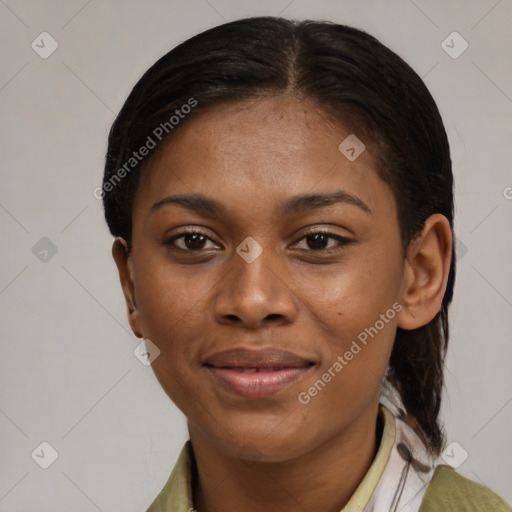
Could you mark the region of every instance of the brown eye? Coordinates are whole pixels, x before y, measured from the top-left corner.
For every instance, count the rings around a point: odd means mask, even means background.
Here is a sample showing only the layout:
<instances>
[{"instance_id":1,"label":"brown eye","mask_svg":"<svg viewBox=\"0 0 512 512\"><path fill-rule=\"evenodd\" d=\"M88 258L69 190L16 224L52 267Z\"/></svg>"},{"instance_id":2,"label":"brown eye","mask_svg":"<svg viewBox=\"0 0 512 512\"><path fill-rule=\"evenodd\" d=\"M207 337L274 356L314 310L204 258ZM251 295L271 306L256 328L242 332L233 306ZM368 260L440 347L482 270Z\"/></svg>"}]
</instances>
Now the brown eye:
<instances>
[{"instance_id":1,"label":"brown eye","mask_svg":"<svg viewBox=\"0 0 512 512\"><path fill-rule=\"evenodd\" d=\"M299 241L306 240L306 246L305 250L328 252L336 251L353 242L352 240L327 231L316 231L305 234ZM336 242L329 246L330 241Z\"/></svg>"},{"instance_id":2,"label":"brown eye","mask_svg":"<svg viewBox=\"0 0 512 512\"><path fill-rule=\"evenodd\" d=\"M205 247L205 244L209 241L213 243L209 237L200 232L194 231L188 231L172 237L165 241L165 244L181 250L193 252L211 248L212 247Z\"/></svg>"},{"instance_id":3,"label":"brown eye","mask_svg":"<svg viewBox=\"0 0 512 512\"><path fill-rule=\"evenodd\" d=\"M317 233L306 236L305 239L307 240L307 244L310 249L317 250L325 249L328 244L330 237L322 233Z\"/></svg>"}]
</instances>

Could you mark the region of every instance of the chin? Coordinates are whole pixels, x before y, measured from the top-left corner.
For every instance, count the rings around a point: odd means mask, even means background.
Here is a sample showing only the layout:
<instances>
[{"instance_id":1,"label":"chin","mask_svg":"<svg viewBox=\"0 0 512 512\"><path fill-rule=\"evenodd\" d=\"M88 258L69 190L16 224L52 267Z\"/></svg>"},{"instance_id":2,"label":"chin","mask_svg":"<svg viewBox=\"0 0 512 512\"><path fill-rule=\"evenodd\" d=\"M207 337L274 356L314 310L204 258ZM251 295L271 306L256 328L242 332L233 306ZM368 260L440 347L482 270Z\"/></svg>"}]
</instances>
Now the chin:
<instances>
[{"instance_id":1,"label":"chin","mask_svg":"<svg viewBox=\"0 0 512 512\"><path fill-rule=\"evenodd\" d=\"M276 431L274 432L267 430L259 435L255 433L249 434L242 432L238 435L228 436L222 443L232 456L245 460L249 463L268 462L283 462L297 457L308 451L307 441L304 437L304 431L293 433L286 436Z\"/></svg>"}]
</instances>

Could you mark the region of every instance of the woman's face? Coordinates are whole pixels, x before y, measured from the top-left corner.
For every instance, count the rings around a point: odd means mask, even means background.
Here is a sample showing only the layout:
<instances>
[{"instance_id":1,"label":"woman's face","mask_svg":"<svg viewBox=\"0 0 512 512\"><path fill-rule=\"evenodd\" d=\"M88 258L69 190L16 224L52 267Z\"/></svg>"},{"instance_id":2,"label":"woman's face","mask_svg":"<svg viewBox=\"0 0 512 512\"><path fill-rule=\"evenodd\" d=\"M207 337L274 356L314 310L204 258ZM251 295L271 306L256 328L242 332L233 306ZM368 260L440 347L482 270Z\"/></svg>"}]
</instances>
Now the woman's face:
<instances>
[{"instance_id":1,"label":"woman's face","mask_svg":"<svg viewBox=\"0 0 512 512\"><path fill-rule=\"evenodd\" d=\"M368 148L352 161L338 147L351 132L329 123L311 103L286 96L214 107L183 124L155 157L137 191L133 213L132 253L129 260L136 309L131 326L161 350L151 366L165 391L187 417L191 428L227 452L270 461L284 460L305 453L376 413L380 385L388 364L397 325L396 306L401 300L404 270L396 205L390 187L378 177ZM268 348L289 351L293 356L265 352ZM338 200L316 198L337 194ZM241 349L240 353L220 354L231 349Z\"/></svg>"}]
</instances>

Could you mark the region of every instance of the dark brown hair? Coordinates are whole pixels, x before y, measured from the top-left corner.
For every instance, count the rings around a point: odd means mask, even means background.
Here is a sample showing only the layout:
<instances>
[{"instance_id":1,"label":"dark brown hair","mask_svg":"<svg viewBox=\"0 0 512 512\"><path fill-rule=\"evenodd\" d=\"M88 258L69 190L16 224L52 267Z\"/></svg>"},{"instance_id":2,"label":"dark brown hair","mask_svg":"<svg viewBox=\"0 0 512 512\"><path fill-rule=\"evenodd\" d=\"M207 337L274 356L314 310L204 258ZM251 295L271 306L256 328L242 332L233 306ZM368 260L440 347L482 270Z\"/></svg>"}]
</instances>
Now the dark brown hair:
<instances>
[{"instance_id":1,"label":"dark brown hair","mask_svg":"<svg viewBox=\"0 0 512 512\"><path fill-rule=\"evenodd\" d=\"M327 116L354 132L364 141L375 160L377 173L391 187L396 198L403 253L431 214L440 213L447 217L453 230L453 180L448 140L438 108L421 78L395 53L364 31L331 22L295 21L273 17L258 17L238 20L209 29L185 41L158 60L141 78L131 92L113 125L109 135L102 194L106 220L112 235L122 237L131 245L132 207L140 176L154 153L139 161L131 160L134 152L156 138L155 133L169 137L173 131L212 105L258 97L289 93L315 102ZM408 416L431 453L438 455L444 446L444 434L438 420L443 388L443 368L448 339L448 307L452 298L455 275L455 254L454 250L446 290L440 310L434 319L425 326L409 331L398 328L386 376L399 393ZM180 110L192 100L195 107Z\"/></svg>"}]
</instances>

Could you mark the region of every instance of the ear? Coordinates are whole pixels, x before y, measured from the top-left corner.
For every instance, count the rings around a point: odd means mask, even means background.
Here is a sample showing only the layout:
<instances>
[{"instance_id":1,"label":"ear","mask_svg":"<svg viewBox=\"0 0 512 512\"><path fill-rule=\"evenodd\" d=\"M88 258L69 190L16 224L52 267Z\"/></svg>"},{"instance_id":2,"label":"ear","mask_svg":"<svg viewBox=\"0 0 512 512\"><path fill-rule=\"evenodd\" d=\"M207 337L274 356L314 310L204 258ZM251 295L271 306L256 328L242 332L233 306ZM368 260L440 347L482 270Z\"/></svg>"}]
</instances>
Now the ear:
<instances>
[{"instance_id":1,"label":"ear","mask_svg":"<svg viewBox=\"0 0 512 512\"><path fill-rule=\"evenodd\" d=\"M410 243L406 257L402 295L402 309L398 316L398 327L409 330L418 328L430 322L440 310L447 283L450 268L452 252L452 233L448 219L440 214L434 214L428 218L421 233Z\"/></svg>"},{"instance_id":2,"label":"ear","mask_svg":"<svg viewBox=\"0 0 512 512\"><path fill-rule=\"evenodd\" d=\"M135 299L135 290L133 278L133 264L130 251L126 242L123 238L117 237L113 243L112 254L117 267L122 288L128 310L128 319L132 330L137 337L143 338L140 322L140 318Z\"/></svg>"}]
</instances>

